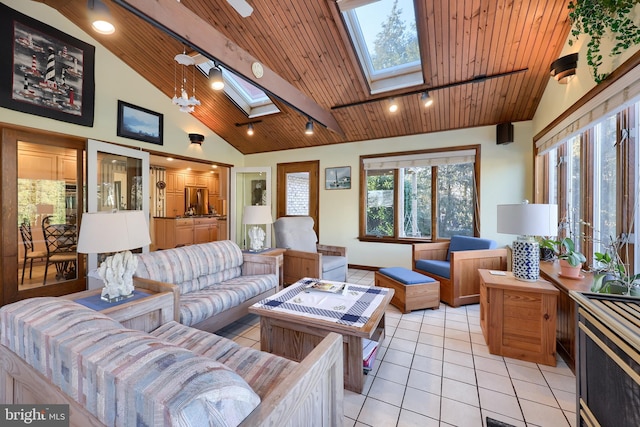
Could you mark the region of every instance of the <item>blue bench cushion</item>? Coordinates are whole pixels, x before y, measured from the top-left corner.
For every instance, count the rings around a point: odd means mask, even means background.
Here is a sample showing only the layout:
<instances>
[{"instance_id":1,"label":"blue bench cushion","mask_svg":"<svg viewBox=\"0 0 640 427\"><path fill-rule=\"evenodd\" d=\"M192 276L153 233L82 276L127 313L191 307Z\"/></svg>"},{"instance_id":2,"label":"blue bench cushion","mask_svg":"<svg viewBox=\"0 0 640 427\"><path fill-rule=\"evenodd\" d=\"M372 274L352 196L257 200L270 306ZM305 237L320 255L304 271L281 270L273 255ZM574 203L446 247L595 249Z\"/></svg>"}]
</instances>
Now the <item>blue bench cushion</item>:
<instances>
[{"instance_id":1,"label":"blue bench cushion","mask_svg":"<svg viewBox=\"0 0 640 427\"><path fill-rule=\"evenodd\" d=\"M441 260L417 260L415 263L415 268L424 272L428 274L434 274L438 276L450 279L450 262Z\"/></svg>"},{"instance_id":2,"label":"blue bench cushion","mask_svg":"<svg viewBox=\"0 0 640 427\"><path fill-rule=\"evenodd\" d=\"M455 235L451 237L449 248L446 259L448 262L450 259L450 253L456 251L480 250L489 249L497 249L497 242L493 240L480 238L468 236Z\"/></svg>"},{"instance_id":3,"label":"blue bench cushion","mask_svg":"<svg viewBox=\"0 0 640 427\"><path fill-rule=\"evenodd\" d=\"M381 268L378 272L397 281L406 285L419 284L434 282L435 280L431 278L411 270L401 267L391 267L387 268Z\"/></svg>"}]
</instances>

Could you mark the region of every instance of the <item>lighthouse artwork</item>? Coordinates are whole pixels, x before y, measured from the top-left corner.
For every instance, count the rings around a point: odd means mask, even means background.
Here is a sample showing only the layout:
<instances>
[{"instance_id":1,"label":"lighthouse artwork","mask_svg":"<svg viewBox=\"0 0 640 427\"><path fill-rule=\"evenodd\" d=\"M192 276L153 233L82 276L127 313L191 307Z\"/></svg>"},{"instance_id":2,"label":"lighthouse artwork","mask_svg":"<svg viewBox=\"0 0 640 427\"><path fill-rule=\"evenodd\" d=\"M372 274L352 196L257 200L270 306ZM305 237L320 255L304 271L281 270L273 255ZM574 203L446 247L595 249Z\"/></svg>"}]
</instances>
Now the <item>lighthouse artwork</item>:
<instances>
[{"instance_id":1,"label":"lighthouse artwork","mask_svg":"<svg viewBox=\"0 0 640 427\"><path fill-rule=\"evenodd\" d=\"M12 40L0 40L0 48L6 52L12 52L12 61L0 61L0 88L4 91L0 95L0 105L16 110L88 126L93 125L94 80L93 71L94 47L20 13L0 4L0 25L9 24L12 29Z\"/></svg>"}]
</instances>

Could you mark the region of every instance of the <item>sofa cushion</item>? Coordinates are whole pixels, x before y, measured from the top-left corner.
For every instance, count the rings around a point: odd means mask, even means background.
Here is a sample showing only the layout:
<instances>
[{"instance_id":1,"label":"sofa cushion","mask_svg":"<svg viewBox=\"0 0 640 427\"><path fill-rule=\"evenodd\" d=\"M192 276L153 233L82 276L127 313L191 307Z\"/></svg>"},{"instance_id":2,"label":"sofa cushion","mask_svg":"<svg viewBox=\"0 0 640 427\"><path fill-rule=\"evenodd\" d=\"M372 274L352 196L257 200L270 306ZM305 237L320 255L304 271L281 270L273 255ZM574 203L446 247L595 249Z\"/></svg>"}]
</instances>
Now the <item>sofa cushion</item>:
<instances>
[{"instance_id":1,"label":"sofa cushion","mask_svg":"<svg viewBox=\"0 0 640 427\"><path fill-rule=\"evenodd\" d=\"M180 323L191 326L226 310L240 305L246 301L264 292L277 287L278 283L275 275L257 275L253 276L241 276L191 292L180 295Z\"/></svg>"},{"instance_id":2,"label":"sofa cushion","mask_svg":"<svg viewBox=\"0 0 640 427\"><path fill-rule=\"evenodd\" d=\"M419 270L427 274L431 274L450 279L450 262L441 260L416 260L415 265L416 270Z\"/></svg>"},{"instance_id":3,"label":"sofa cushion","mask_svg":"<svg viewBox=\"0 0 640 427\"><path fill-rule=\"evenodd\" d=\"M480 238L468 236L455 235L451 237L449 248L446 259L448 262L450 259L450 253L456 251L479 250L489 249L493 249L497 248L497 242L493 240Z\"/></svg>"},{"instance_id":4,"label":"sofa cushion","mask_svg":"<svg viewBox=\"0 0 640 427\"><path fill-rule=\"evenodd\" d=\"M119 426L142 425L173 425L190 426L213 425L228 426L237 425L259 405L260 398L240 376L222 364L161 340L144 332L126 329L112 319L69 300L48 297L29 299L5 306L0 311L0 342L26 361L69 396L81 404L104 424Z\"/></svg>"},{"instance_id":5,"label":"sofa cushion","mask_svg":"<svg viewBox=\"0 0 640 427\"><path fill-rule=\"evenodd\" d=\"M169 322L150 333L161 339L190 350L200 355L212 358L232 369L242 377L262 399L286 377L289 371L299 364L279 356L274 355L251 348L241 346L229 339L213 334L186 326L176 322Z\"/></svg>"},{"instance_id":6,"label":"sofa cushion","mask_svg":"<svg viewBox=\"0 0 640 427\"><path fill-rule=\"evenodd\" d=\"M158 251L138 255L138 265L134 276L162 282L171 283L179 286L181 294L191 292L240 276L243 262L242 250L235 242L225 240Z\"/></svg>"},{"instance_id":7,"label":"sofa cushion","mask_svg":"<svg viewBox=\"0 0 640 427\"><path fill-rule=\"evenodd\" d=\"M379 273L391 278L401 283L406 285L417 284L422 284L436 281L431 278L417 272L401 267L390 267L388 268L383 268L379 269Z\"/></svg>"}]
</instances>

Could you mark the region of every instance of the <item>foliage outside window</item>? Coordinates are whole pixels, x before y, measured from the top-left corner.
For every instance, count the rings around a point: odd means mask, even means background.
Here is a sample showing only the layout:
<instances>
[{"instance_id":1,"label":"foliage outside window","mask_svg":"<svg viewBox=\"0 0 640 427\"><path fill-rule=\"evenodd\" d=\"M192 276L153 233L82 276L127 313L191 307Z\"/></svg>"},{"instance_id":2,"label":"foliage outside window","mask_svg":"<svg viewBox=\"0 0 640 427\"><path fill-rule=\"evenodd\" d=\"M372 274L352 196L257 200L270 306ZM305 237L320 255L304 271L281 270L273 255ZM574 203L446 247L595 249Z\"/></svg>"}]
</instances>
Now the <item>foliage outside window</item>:
<instances>
[{"instance_id":1,"label":"foliage outside window","mask_svg":"<svg viewBox=\"0 0 640 427\"><path fill-rule=\"evenodd\" d=\"M465 156L459 155L464 151L432 150L416 153L396 153L379 156L362 156L361 161L361 172L366 192L362 198L365 204L361 208L361 219L363 224L360 234L360 239L404 240L408 241L446 239L455 234L474 236L477 229L476 207L478 190L476 176L477 170L476 166L478 149L465 150Z\"/></svg>"}]
</instances>

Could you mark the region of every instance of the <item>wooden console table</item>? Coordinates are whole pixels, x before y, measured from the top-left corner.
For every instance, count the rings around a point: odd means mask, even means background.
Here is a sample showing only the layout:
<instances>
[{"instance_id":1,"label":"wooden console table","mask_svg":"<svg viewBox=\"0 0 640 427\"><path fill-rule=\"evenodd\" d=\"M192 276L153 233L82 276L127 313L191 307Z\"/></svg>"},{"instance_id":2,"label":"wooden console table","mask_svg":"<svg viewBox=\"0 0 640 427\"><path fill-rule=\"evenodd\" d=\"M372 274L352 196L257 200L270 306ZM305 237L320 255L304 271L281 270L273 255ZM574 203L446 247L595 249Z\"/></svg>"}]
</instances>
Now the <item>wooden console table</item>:
<instances>
[{"instance_id":1,"label":"wooden console table","mask_svg":"<svg viewBox=\"0 0 640 427\"><path fill-rule=\"evenodd\" d=\"M544 261L540 263L540 276L555 286L559 292L557 304L556 337L557 343L556 350L575 374L576 354L576 304L569 294L570 291L584 292L589 292L593 281L593 277L592 273L582 272L584 278L578 279L571 279L563 278L558 275L560 269L558 261L550 262Z\"/></svg>"}]
</instances>

